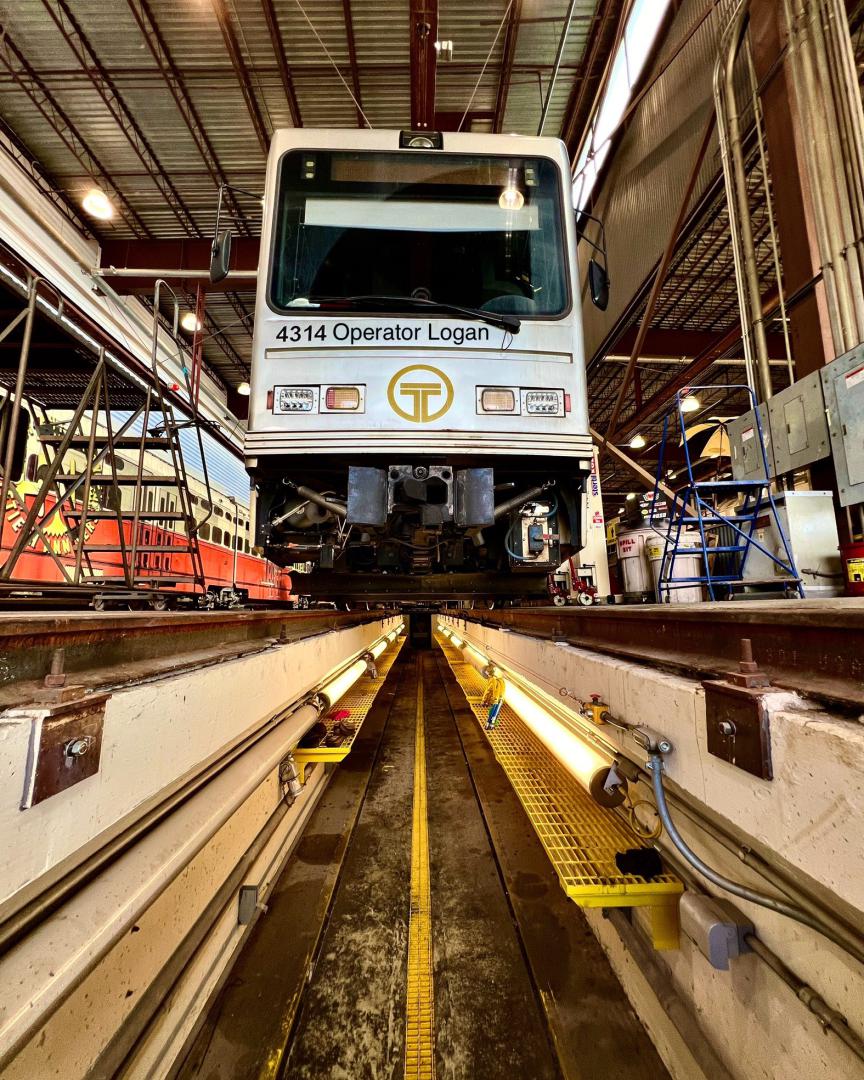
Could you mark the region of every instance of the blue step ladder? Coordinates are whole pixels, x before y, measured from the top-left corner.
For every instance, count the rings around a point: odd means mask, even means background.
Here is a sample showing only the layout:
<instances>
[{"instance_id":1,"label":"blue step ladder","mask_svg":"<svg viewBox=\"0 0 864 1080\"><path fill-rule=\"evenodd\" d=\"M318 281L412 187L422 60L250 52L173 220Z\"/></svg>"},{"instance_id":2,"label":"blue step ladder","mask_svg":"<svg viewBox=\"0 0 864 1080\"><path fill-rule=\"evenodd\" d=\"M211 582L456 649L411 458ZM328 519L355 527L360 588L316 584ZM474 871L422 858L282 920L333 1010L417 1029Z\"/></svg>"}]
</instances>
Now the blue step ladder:
<instances>
[{"instance_id":1,"label":"blue step ladder","mask_svg":"<svg viewBox=\"0 0 864 1080\"><path fill-rule=\"evenodd\" d=\"M655 526L655 508L661 505L660 491L668 442L676 433L675 417L684 450L688 483L675 494L670 512L658 582L659 600L670 603L672 590L700 585L705 586L710 600L732 599L737 587L783 586L784 594L805 598L804 588L773 495L759 409L753 391L745 385L719 386L688 386L677 392L674 407L665 415L650 523ZM687 440L682 400L696 391L721 391L725 393L737 389L745 390L751 398L754 418L754 435L758 440L764 471L762 480L697 480L694 476L690 448ZM775 576L768 579L744 578L748 557L754 547L770 559L775 568ZM781 542L784 557L769 550L753 535L766 517L773 523ZM676 559L699 556L702 572L694 576L675 576ZM734 513L720 513L714 504L719 498L737 494L742 497ZM689 538L699 539L696 546L682 542Z\"/></svg>"}]
</instances>

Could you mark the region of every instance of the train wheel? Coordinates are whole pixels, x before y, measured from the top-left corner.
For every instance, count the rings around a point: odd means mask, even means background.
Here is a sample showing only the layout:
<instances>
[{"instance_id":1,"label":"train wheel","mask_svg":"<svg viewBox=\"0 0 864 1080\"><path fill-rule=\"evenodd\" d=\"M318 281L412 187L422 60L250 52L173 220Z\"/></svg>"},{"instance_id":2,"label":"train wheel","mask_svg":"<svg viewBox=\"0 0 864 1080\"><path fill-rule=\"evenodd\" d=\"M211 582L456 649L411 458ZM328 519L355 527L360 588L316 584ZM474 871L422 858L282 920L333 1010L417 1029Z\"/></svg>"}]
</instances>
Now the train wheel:
<instances>
[{"instance_id":1,"label":"train wheel","mask_svg":"<svg viewBox=\"0 0 864 1080\"><path fill-rule=\"evenodd\" d=\"M582 606L591 606L593 599L589 593L585 592L581 592L577 594L577 603Z\"/></svg>"},{"instance_id":2,"label":"train wheel","mask_svg":"<svg viewBox=\"0 0 864 1080\"><path fill-rule=\"evenodd\" d=\"M566 606L566 598L560 595L555 595L553 598L553 604L556 606Z\"/></svg>"},{"instance_id":3,"label":"train wheel","mask_svg":"<svg viewBox=\"0 0 864 1080\"><path fill-rule=\"evenodd\" d=\"M168 598L164 596L154 596L149 601L149 607L155 611L164 611L168 609Z\"/></svg>"},{"instance_id":4,"label":"train wheel","mask_svg":"<svg viewBox=\"0 0 864 1080\"><path fill-rule=\"evenodd\" d=\"M106 610L107 605L104 597L100 596L95 596L92 602L92 606L95 611L102 611Z\"/></svg>"}]
</instances>

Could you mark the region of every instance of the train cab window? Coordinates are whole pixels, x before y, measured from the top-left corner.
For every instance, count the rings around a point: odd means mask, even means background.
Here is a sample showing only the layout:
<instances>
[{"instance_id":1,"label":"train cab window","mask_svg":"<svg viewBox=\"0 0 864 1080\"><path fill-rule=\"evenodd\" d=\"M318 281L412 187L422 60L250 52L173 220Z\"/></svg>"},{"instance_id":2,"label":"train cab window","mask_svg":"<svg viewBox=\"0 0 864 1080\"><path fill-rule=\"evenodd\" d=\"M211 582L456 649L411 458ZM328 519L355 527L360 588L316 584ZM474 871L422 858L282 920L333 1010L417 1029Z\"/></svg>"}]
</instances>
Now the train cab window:
<instances>
[{"instance_id":1,"label":"train cab window","mask_svg":"<svg viewBox=\"0 0 864 1080\"><path fill-rule=\"evenodd\" d=\"M27 463L25 476L28 481L35 482L38 470L38 454L30 454L27 460Z\"/></svg>"},{"instance_id":2,"label":"train cab window","mask_svg":"<svg viewBox=\"0 0 864 1080\"><path fill-rule=\"evenodd\" d=\"M363 302L346 300L356 296L405 297L405 301L376 302L373 310L417 310L410 296L528 317L562 316L570 304L563 222L564 207L569 204L569 177L563 178L557 164L550 158L442 153L301 150L285 153L280 163L270 297L275 310L293 310L326 298L337 316L348 307L364 311Z\"/></svg>"},{"instance_id":3,"label":"train cab window","mask_svg":"<svg viewBox=\"0 0 864 1080\"><path fill-rule=\"evenodd\" d=\"M205 523L200 526L198 532L199 538L205 541L209 541L210 537L210 525Z\"/></svg>"},{"instance_id":4,"label":"train cab window","mask_svg":"<svg viewBox=\"0 0 864 1080\"><path fill-rule=\"evenodd\" d=\"M213 527L212 534L213 542L218 544L222 544L222 530L217 527Z\"/></svg>"}]
</instances>

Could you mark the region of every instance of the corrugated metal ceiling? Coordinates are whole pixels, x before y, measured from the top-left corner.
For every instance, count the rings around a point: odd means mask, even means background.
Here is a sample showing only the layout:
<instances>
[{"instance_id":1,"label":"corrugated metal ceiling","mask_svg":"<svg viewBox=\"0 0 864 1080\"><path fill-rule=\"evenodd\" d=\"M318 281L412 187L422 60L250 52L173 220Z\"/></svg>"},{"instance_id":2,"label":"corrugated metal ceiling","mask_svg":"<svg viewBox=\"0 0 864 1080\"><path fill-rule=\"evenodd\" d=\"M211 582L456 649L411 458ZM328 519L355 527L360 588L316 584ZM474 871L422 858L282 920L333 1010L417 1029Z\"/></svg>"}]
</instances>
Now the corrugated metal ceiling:
<instances>
[{"instance_id":1,"label":"corrugated metal ceiling","mask_svg":"<svg viewBox=\"0 0 864 1080\"><path fill-rule=\"evenodd\" d=\"M355 106L311 29L298 0L0 0L0 118L33 155L41 170L76 207L87 188L107 175L120 197L117 217L93 230L101 238L207 236L214 226L216 187L212 173L214 164L232 184L255 191L263 185L265 154L252 113L258 112L266 134L293 121L266 9L271 7L304 127L351 127L359 122ZM438 37L454 40L454 61L438 65L436 105L439 112L462 114L476 89L468 122L478 130L492 130L497 101L506 101L500 130L530 134L536 131L569 0L440 0ZM409 3L384 0L305 0L305 11L345 80L359 87L362 106L372 126L407 127L410 121ZM250 352L250 322L235 325L254 300L250 292L228 298L214 294L208 302L209 330L226 329L206 346L206 363L230 385L238 383ZM569 36L544 133L559 134L570 98L578 87L587 46L603 6L600 0L576 0ZM157 52L176 68L176 90L194 110L197 138L192 134L150 45L158 34ZM505 46L509 23L518 11L510 59ZM210 169L200 148L201 135L211 149ZM256 236L260 222L249 212L249 231ZM142 26L156 28L149 43ZM237 46L233 64L227 37Z\"/></svg>"}]
</instances>

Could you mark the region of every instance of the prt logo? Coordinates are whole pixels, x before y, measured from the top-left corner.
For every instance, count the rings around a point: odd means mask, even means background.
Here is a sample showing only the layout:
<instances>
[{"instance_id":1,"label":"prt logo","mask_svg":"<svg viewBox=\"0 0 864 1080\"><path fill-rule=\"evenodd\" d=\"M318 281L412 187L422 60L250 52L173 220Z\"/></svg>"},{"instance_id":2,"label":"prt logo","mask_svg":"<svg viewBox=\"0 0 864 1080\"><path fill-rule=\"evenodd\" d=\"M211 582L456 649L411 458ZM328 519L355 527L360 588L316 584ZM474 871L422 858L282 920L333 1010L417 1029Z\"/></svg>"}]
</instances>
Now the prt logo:
<instances>
[{"instance_id":1,"label":"prt logo","mask_svg":"<svg viewBox=\"0 0 864 1080\"><path fill-rule=\"evenodd\" d=\"M422 423L434 421L444 415L452 405L454 393L452 384L448 376L438 369L427 365L412 365L397 372L390 380L387 393L389 404L396 414L409 422Z\"/></svg>"}]
</instances>

